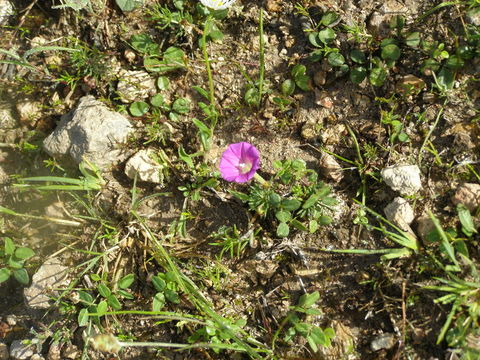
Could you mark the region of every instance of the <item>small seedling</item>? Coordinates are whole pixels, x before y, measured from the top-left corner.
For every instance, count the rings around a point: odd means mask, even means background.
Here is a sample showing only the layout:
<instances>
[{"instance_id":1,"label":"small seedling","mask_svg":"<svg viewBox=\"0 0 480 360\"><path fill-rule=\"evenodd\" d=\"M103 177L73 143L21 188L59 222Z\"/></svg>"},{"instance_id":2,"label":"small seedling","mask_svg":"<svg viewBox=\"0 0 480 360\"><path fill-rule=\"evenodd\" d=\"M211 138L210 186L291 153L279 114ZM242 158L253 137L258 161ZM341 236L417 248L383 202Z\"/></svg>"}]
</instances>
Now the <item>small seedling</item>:
<instances>
[{"instance_id":1,"label":"small seedling","mask_svg":"<svg viewBox=\"0 0 480 360\"><path fill-rule=\"evenodd\" d=\"M0 250L0 283L7 281L12 275L17 281L23 285L28 285L29 281L29 275L25 268L25 262L34 255L34 251L27 247L18 247L10 237L3 238L4 246L2 250Z\"/></svg>"}]
</instances>

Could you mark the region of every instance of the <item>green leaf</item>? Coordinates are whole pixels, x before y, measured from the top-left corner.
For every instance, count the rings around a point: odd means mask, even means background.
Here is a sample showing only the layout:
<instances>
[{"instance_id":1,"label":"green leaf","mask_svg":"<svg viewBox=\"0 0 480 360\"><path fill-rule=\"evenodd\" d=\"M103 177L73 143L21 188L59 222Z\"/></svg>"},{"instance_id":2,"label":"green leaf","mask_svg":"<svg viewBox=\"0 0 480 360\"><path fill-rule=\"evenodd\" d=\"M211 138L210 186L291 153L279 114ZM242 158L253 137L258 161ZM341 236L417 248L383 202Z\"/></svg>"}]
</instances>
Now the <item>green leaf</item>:
<instances>
[{"instance_id":1,"label":"green leaf","mask_svg":"<svg viewBox=\"0 0 480 360\"><path fill-rule=\"evenodd\" d=\"M329 216L325 215L321 215L323 216L320 216L319 220L320 224L324 226L329 224L334 220Z\"/></svg>"},{"instance_id":2,"label":"green leaf","mask_svg":"<svg viewBox=\"0 0 480 360\"><path fill-rule=\"evenodd\" d=\"M454 73L444 66L439 72L437 76L437 83L441 90L446 90L451 89L453 88L454 78Z\"/></svg>"},{"instance_id":3,"label":"green leaf","mask_svg":"<svg viewBox=\"0 0 480 360\"><path fill-rule=\"evenodd\" d=\"M319 23L325 26L328 26L334 23L339 17L340 16L336 13L332 11L327 11L322 17Z\"/></svg>"},{"instance_id":4,"label":"green leaf","mask_svg":"<svg viewBox=\"0 0 480 360\"><path fill-rule=\"evenodd\" d=\"M143 34L133 35L130 40L130 43L133 48L138 51L142 53L147 54L154 55L159 53L159 45L154 42L148 34L144 33Z\"/></svg>"},{"instance_id":5,"label":"green leaf","mask_svg":"<svg viewBox=\"0 0 480 360\"><path fill-rule=\"evenodd\" d=\"M318 222L315 220L310 220L309 223L309 231L310 233L314 233L318 230L319 226Z\"/></svg>"},{"instance_id":6,"label":"green leaf","mask_svg":"<svg viewBox=\"0 0 480 360\"><path fill-rule=\"evenodd\" d=\"M300 76L305 75L306 71L306 67L304 65L298 64L294 66L291 71L291 74L294 79L298 76Z\"/></svg>"},{"instance_id":7,"label":"green leaf","mask_svg":"<svg viewBox=\"0 0 480 360\"><path fill-rule=\"evenodd\" d=\"M308 91L311 90L310 79L310 77L306 75L300 75L294 78L297 86L304 91Z\"/></svg>"},{"instance_id":8,"label":"green leaf","mask_svg":"<svg viewBox=\"0 0 480 360\"><path fill-rule=\"evenodd\" d=\"M321 42L326 45L330 43L335 39L336 35L334 31L330 28L326 28L318 32L318 37Z\"/></svg>"},{"instance_id":9,"label":"green leaf","mask_svg":"<svg viewBox=\"0 0 480 360\"><path fill-rule=\"evenodd\" d=\"M209 93L205 90L199 86L192 86L192 88L196 91L203 97L207 100L209 100Z\"/></svg>"},{"instance_id":10,"label":"green leaf","mask_svg":"<svg viewBox=\"0 0 480 360\"><path fill-rule=\"evenodd\" d=\"M179 48L173 46L166 49L163 55L164 60L167 64L176 66L177 68L180 67L184 67L185 65L185 55L184 51Z\"/></svg>"},{"instance_id":11,"label":"green leaf","mask_svg":"<svg viewBox=\"0 0 480 360\"><path fill-rule=\"evenodd\" d=\"M253 105L258 104L259 100L259 95L258 91L256 87L250 87L245 93L244 98L245 102L249 105Z\"/></svg>"},{"instance_id":12,"label":"green leaf","mask_svg":"<svg viewBox=\"0 0 480 360\"><path fill-rule=\"evenodd\" d=\"M146 70L152 72L160 72L164 65L164 62L160 59L157 57L153 57L149 56L144 58L143 64Z\"/></svg>"},{"instance_id":13,"label":"green leaf","mask_svg":"<svg viewBox=\"0 0 480 360\"><path fill-rule=\"evenodd\" d=\"M97 290L102 297L107 298L111 295L111 291L105 284L101 283L97 286Z\"/></svg>"},{"instance_id":14,"label":"green leaf","mask_svg":"<svg viewBox=\"0 0 480 360\"><path fill-rule=\"evenodd\" d=\"M160 292L156 293L153 299L153 311L161 311L161 310L165 305L165 295L162 293L164 292Z\"/></svg>"},{"instance_id":15,"label":"green leaf","mask_svg":"<svg viewBox=\"0 0 480 360\"><path fill-rule=\"evenodd\" d=\"M108 304L115 310L119 310L121 309L121 305L119 301L115 295L111 294L107 299Z\"/></svg>"},{"instance_id":16,"label":"green leaf","mask_svg":"<svg viewBox=\"0 0 480 360\"><path fill-rule=\"evenodd\" d=\"M303 224L299 221L295 219L292 219L290 222L291 225L295 227L295 228L299 230L308 232L308 228Z\"/></svg>"},{"instance_id":17,"label":"green leaf","mask_svg":"<svg viewBox=\"0 0 480 360\"><path fill-rule=\"evenodd\" d=\"M167 288L164 292L165 296L168 301L173 303L175 304L179 304L180 302L180 298L177 292Z\"/></svg>"},{"instance_id":18,"label":"green leaf","mask_svg":"<svg viewBox=\"0 0 480 360\"><path fill-rule=\"evenodd\" d=\"M400 48L395 44L390 44L382 48L381 55L382 59L387 60L395 61L398 60L401 54Z\"/></svg>"},{"instance_id":19,"label":"green leaf","mask_svg":"<svg viewBox=\"0 0 480 360\"><path fill-rule=\"evenodd\" d=\"M23 261L18 261L14 259L12 257L8 259L7 264L10 267L14 269L20 269L24 267Z\"/></svg>"},{"instance_id":20,"label":"green leaf","mask_svg":"<svg viewBox=\"0 0 480 360\"><path fill-rule=\"evenodd\" d=\"M117 294L124 298L129 299L135 299L135 296L134 296L130 293L124 290L120 289L117 292Z\"/></svg>"},{"instance_id":21,"label":"green leaf","mask_svg":"<svg viewBox=\"0 0 480 360\"><path fill-rule=\"evenodd\" d=\"M404 17L401 15L397 15L392 17L389 24L391 29L398 29L400 30L404 28L405 24L405 17Z\"/></svg>"},{"instance_id":22,"label":"green leaf","mask_svg":"<svg viewBox=\"0 0 480 360\"><path fill-rule=\"evenodd\" d=\"M126 289L130 287L133 283L135 279L135 278L134 274L128 274L120 279L118 283L118 287L121 289Z\"/></svg>"},{"instance_id":23,"label":"green leaf","mask_svg":"<svg viewBox=\"0 0 480 360\"><path fill-rule=\"evenodd\" d=\"M0 283L2 283L9 279L11 275L11 271L7 268L0 268Z\"/></svg>"},{"instance_id":24,"label":"green leaf","mask_svg":"<svg viewBox=\"0 0 480 360\"><path fill-rule=\"evenodd\" d=\"M350 53L350 57L352 61L358 63L358 64L362 64L366 62L366 58L365 53L357 49L353 49Z\"/></svg>"},{"instance_id":25,"label":"green leaf","mask_svg":"<svg viewBox=\"0 0 480 360\"><path fill-rule=\"evenodd\" d=\"M181 160L185 162L188 166L189 168L193 168L195 167L191 156L186 153L182 145L178 149L178 153Z\"/></svg>"},{"instance_id":26,"label":"green leaf","mask_svg":"<svg viewBox=\"0 0 480 360\"><path fill-rule=\"evenodd\" d=\"M376 67L374 68L373 68L369 76L370 83L373 85L378 87L383 85L387 77L387 73L386 70L382 67Z\"/></svg>"},{"instance_id":27,"label":"green leaf","mask_svg":"<svg viewBox=\"0 0 480 360\"><path fill-rule=\"evenodd\" d=\"M310 294L303 294L300 298L298 302L298 306L305 308L309 308L312 306L319 300L320 296L319 292L317 291L314 292Z\"/></svg>"},{"instance_id":28,"label":"green leaf","mask_svg":"<svg viewBox=\"0 0 480 360\"><path fill-rule=\"evenodd\" d=\"M465 63L463 59L460 56L456 55L451 55L447 60L445 65L450 69L456 71L454 70L458 70L464 67Z\"/></svg>"},{"instance_id":29,"label":"green leaf","mask_svg":"<svg viewBox=\"0 0 480 360\"><path fill-rule=\"evenodd\" d=\"M94 300L92 296L88 293L80 290L78 293L80 301L81 301L88 305L92 305Z\"/></svg>"},{"instance_id":30,"label":"green leaf","mask_svg":"<svg viewBox=\"0 0 480 360\"><path fill-rule=\"evenodd\" d=\"M166 90L169 88L170 82L168 78L164 76L160 76L157 80L157 86L159 90Z\"/></svg>"},{"instance_id":31,"label":"green leaf","mask_svg":"<svg viewBox=\"0 0 480 360\"><path fill-rule=\"evenodd\" d=\"M85 326L88 324L89 315L88 314L88 310L85 308L83 308L79 311L77 320L78 324L80 327Z\"/></svg>"},{"instance_id":32,"label":"green leaf","mask_svg":"<svg viewBox=\"0 0 480 360\"><path fill-rule=\"evenodd\" d=\"M281 206L284 210L289 211L294 211L300 208L301 204L301 203L299 200L295 199L283 199L281 202Z\"/></svg>"},{"instance_id":33,"label":"green leaf","mask_svg":"<svg viewBox=\"0 0 480 360\"><path fill-rule=\"evenodd\" d=\"M152 282L156 290L160 292L163 292L166 287L166 284L165 280L157 276L153 276L155 277L152 277Z\"/></svg>"},{"instance_id":34,"label":"green leaf","mask_svg":"<svg viewBox=\"0 0 480 360\"><path fill-rule=\"evenodd\" d=\"M278 225L276 233L278 237L283 238L288 236L290 230L288 224L284 222L283 222Z\"/></svg>"},{"instance_id":35,"label":"green leaf","mask_svg":"<svg viewBox=\"0 0 480 360\"><path fill-rule=\"evenodd\" d=\"M327 59L331 66L340 66L344 64L345 60L344 56L340 53L336 52L332 52L328 55Z\"/></svg>"},{"instance_id":36,"label":"green leaf","mask_svg":"<svg viewBox=\"0 0 480 360\"><path fill-rule=\"evenodd\" d=\"M15 250L15 257L22 260L25 260L33 256L34 256L35 252L31 249L27 247L20 247Z\"/></svg>"},{"instance_id":37,"label":"green leaf","mask_svg":"<svg viewBox=\"0 0 480 360\"><path fill-rule=\"evenodd\" d=\"M134 116L138 117L142 116L148 112L150 107L149 106L146 102L142 101L136 101L131 104L129 108L131 115Z\"/></svg>"},{"instance_id":38,"label":"green leaf","mask_svg":"<svg viewBox=\"0 0 480 360\"><path fill-rule=\"evenodd\" d=\"M312 32L308 34L308 39L310 43L310 44L316 47L322 48L323 47L323 43L321 42L320 41L318 37L318 32Z\"/></svg>"},{"instance_id":39,"label":"green leaf","mask_svg":"<svg viewBox=\"0 0 480 360\"><path fill-rule=\"evenodd\" d=\"M419 46L421 40L419 32L415 32L408 34L405 39L405 41L406 45L411 47L415 48Z\"/></svg>"},{"instance_id":40,"label":"green leaf","mask_svg":"<svg viewBox=\"0 0 480 360\"><path fill-rule=\"evenodd\" d=\"M101 277L97 274L93 273L89 275L91 276L90 277L92 281L96 281L96 282L101 280Z\"/></svg>"},{"instance_id":41,"label":"green leaf","mask_svg":"<svg viewBox=\"0 0 480 360\"><path fill-rule=\"evenodd\" d=\"M182 97L175 100L172 105L172 110L179 114L187 114L190 110L190 100Z\"/></svg>"},{"instance_id":42,"label":"green leaf","mask_svg":"<svg viewBox=\"0 0 480 360\"><path fill-rule=\"evenodd\" d=\"M97 306L97 313L99 317L104 316L108 309L108 305L107 301L103 300L102 301L101 300Z\"/></svg>"},{"instance_id":43,"label":"green leaf","mask_svg":"<svg viewBox=\"0 0 480 360\"><path fill-rule=\"evenodd\" d=\"M155 94L150 100L151 105L155 107L160 108L165 104L164 97L160 94Z\"/></svg>"},{"instance_id":44,"label":"green leaf","mask_svg":"<svg viewBox=\"0 0 480 360\"><path fill-rule=\"evenodd\" d=\"M5 243L4 246L5 251L5 255L10 256L8 255L13 255L16 247L14 243L11 238L7 237L3 239Z\"/></svg>"},{"instance_id":45,"label":"green leaf","mask_svg":"<svg viewBox=\"0 0 480 360\"><path fill-rule=\"evenodd\" d=\"M367 70L363 67L355 67L351 69L350 74L350 79L353 83L358 84L359 84L366 78L367 74Z\"/></svg>"},{"instance_id":46,"label":"green leaf","mask_svg":"<svg viewBox=\"0 0 480 360\"><path fill-rule=\"evenodd\" d=\"M15 279L19 282L24 285L28 285L29 281L29 276L27 272L24 268L20 268L22 269L17 269L13 271L13 275Z\"/></svg>"},{"instance_id":47,"label":"green leaf","mask_svg":"<svg viewBox=\"0 0 480 360\"><path fill-rule=\"evenodd\" d=\"M291 216L290 212L286 211L277 211L275 214L276 218L281 222L284 223L288 222L291 218Z\"/></svg>"},{"instance_id":48,"label":"green leaf","mask_svg":"<svg viewBox=\"0 0 480 360\"><path fill-rule=\"evenodd\" d=\"M471 237L474 233L477 233L473 220L469 210L462 204L458 204L456 207L457 212L462 226L462 231L467 237Z\"/></svg>"},{"instance_id":49,"label":"green leaf","mask_svg":"<svg viewBox=\"0 0 480 360\"><path fill-rule=\"evenodd\" d=\"M316 343L315 339L311 334L307 336L307 341L310 347L315 354L318 350L318 347Z\"/></svg>"},{"instance_id":50,"label":"green leaf","mask_svg":"<svg viewBox=\"0 0 480 360\"><path fill-rule=\"evenodd\" d=\"M281 92L284 96L288 96L292 95L295 89L295 82L290 79L286 79L288 80L283 81L281 85Z\"/></svg>"},{"instance_id":51,"label":"green leaf","mask_svg":"<svg viewBox=\"0 0 480 360\"><path fill-rule=\"evenodd\" d=\"M123 12L127 12L132 11L136 8L141 5L143 1L141 0L115 0L118 6Z\"/></svg>"}]
</instances>

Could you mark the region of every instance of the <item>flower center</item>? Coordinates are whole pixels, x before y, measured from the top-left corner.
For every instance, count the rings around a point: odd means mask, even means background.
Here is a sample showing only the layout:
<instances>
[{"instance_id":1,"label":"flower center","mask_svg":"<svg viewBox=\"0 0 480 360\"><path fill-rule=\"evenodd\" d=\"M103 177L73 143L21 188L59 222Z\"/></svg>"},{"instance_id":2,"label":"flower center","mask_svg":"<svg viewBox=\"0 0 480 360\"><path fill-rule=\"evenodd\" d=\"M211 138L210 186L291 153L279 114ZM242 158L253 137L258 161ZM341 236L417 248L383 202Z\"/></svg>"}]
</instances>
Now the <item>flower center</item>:
<instances>
[{"instance_id":1,"label":"flower center","mask_svg":"<svg viewBox=\"0 0 480 360\"><path fill-rule=\"evenodd\" d=\"M241 174L245 174L249 172L252 168L252 162L244 161L243 161L238 164L237 168L240 172Z\"/></svg>"}]
</instances>

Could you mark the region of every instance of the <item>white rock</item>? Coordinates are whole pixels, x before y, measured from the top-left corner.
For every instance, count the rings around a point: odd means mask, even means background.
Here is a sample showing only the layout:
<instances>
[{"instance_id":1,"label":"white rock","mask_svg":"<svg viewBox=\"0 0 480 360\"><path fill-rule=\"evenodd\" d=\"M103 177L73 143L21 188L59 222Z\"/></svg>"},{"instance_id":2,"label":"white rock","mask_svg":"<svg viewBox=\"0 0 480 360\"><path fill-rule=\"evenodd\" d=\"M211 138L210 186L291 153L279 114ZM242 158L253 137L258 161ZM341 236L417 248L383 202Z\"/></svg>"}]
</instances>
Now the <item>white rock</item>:
<instances>
[{"instance_id":1,"label":"white rock","mask_svg":"<svg viewBox=\"0 0 480 360\"><path fill-rule=\"evenodd\" d=\"M126 164L125 169L125 173L129 178L134 179L136 174L139 180L152 183L163 184L163 178L162 171L163 167L153 160L154 151L150 149L146 150L141 150L131 157Z\"/></svg>"},{"instance_id":2,"label":"white rock","mask_svg":"<svg viewBox=\"0 0 480 360\"><path fill-rule=\"evenodd\" d=\"M104 104L94 99L93 95L81 98L76 109L63 116L55 131L44 140L43 145L46 152L53 157L69 155L79 164L85 157L103 170L113 164L123 161L127 156L119 147L120 144L125 143L130 133L133 131L133 127L125 117L118 113L110 111Z\"/></svg>"},{"instance_id":3,"label":"white rock","mask_svg":"<svg viewBox=\"0 0 480 360\"><path fill-rule=\"evenodd\" d=\"M16 109L19 115L21 121L26 123L33 122L37 120L41 117L42 110L41 103L32 99L25 98L16 103Z\"/></svg>"},{"instance_id":4,"label":"white rock","mask_svg":"<svg viewBox=\"0 0 480 360\"><path fill-rule=\"evenodd\" d=\"M470 212L474 212L480 205L480 184L472 183L465 183L458 187L455 193L451 199L454 205L462 204L466 206Z\"/></svg>"},{"instance_id":5,"label":"white rock","mask_svg":"<svg viewBox=\"0 0 480 360\"><path fill-rule=\"evenodd\" d=\"M30 345L23 344L23 340L15 340L11 343L10 348L10 355L11 359L18 360L26 360L31 358L34 354L34 348Z\"/></svg>"},{"instance_id":6,"label":"white rock","mask_svg":"<svg viewBox=\"0 0 480 360\"><path fill-rule=\"evenodd\" d=\"M389 220L402 229L402 230L407 231L410 229L409 226L414 220L414 212L407 200L401 197L396 197L393 202L389 204L385 207L384 212L388 220Z\"/></svg>"},{"instance_id":7,"label":"white rock","mask_svg":"<svg viewBox=\"0 0 480 360\"><path fill-rule=\"evenodd\" d=\"M417 165L396 165L384 168L381 172L381 175L386 184L394 190L398 192L403 195L413 195L419 191L422 187L420 176L420 170Z\"/></svg>"},{"instance_id":8,"label":"white rock","mask_svg":"<svg viewBox=\"0 0 480 360\"><path fill-rule=\"evenodd\" d=\"M51 297L56 295L56 293L53 289L67 284L67 272L68 268L62 265L58 259L53 258L46 261L37 271L33 276L31 286L23 291L28 306L35 309L44 309L49 308L50 304L49 301Z\"/></svg>"},{"instance_id":9,"label":"white rock","mask_svg":"<svg viewBox=\"0 0 480 360\"><path fill-rule=\"evenodd\" d=\"M132 102L136 100L142 100L154 95L155 95L156 91L156 87L155 80L150 74L144 71L125 71L120 74L119 81L117 87L117 92L120 96L122 102L127 103Z\"/></svg>"},{"instance_id":10,"label":"white rock","mask_svg":"<svg viewBox=\"0 0 480 360\"><path fill-rule=\"evenodd\" d=\"M0 0L0 26L7 24L9 17L15 14L14 8L11 2L7 0Z\"/></svg>"},{"instance_id":11,"label":"white rock","mask_svg":"<svg viewBox=\"0 0 480 360\"><path fill-rule=\"evenodd\" d=\"M4 342L0 341L0 360L8 360L9 358L9 354L8 347Z\"/></svg>"},{"instance_id":12,"label":"white rock","mask_svg":"<svg viewBox=\"0 0 480 360\"><path fill-rule=\"evenodd\" d=\"M327 153L322 153L319 162L319 167L320 165L322 175L339 183L343 178L343 169L336 160L335 157Z\"/></svg>"},{"instance_id":13,"label":"white rock","mask_svg":"<svg viewBox=\"0 0 480 360\"><path fill-rule=\"evenodd\" d=\"M396 343L395 335L391 333L385 333L377 336L373 339L370 345L371 350L374 351L378 351L382 349L386 349L387 350L393 347Z\"/></svg>"}]
</instances>

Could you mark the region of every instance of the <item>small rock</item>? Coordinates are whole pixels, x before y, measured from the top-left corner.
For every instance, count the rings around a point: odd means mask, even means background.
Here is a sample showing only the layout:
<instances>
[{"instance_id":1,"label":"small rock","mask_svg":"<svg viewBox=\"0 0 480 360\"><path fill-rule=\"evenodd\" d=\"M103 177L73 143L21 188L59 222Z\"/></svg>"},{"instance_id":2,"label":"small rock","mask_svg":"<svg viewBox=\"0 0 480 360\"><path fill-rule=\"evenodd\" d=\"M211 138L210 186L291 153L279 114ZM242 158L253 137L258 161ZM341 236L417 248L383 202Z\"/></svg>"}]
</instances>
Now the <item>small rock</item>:
<instances>
[{"instance_id":1,"label":"small rock","mask_svg":"<svg viewBox=\"0 0 480 360\"><path fill-rule=\"evenodd\" d=\"M53 258L46 261L37 271L32 278L32 285L24 290L24 295L28 306L35 309L45 309L49 308L50 304L49 302L52 295L54 293L53 288L57 288L66 282L66 272L68 268L62 265L58 259Z\"/></svg>"},{"instance_id":2,"label":"small rock","mask_svg":"<svg viewBox=\"0 0 480 360\"><path fill-rule=\"evenodd\" d=\"M1 340L0 342L0 360L7 360L9 359L9 355L8 346L4 343Z\"/></svg>"},{"instance_id":3,"label":"small rock","mask_svg":"<svg viewBox=\"0 0 480 360\"><path fill-rule=\"evenodd\" d=\"M382 349L386 350L390 349L394 346L396 342L395 335L391 333L385 333L379 335L373 339L370 345L371 350L374 351L378 351Z\"/></svg>"},{"instance_id":4,"label":"small rock","mask_svg":"<svg viewBox=\"0 0 480 360\"><path fill-rule=\"evenodd\" d=\"M15 14L14 8L11 2L7 0L0 0L0 26L6 25L9 19L9 17Z\"/></svg>"},{"instance_id":5,"label":"small rock","mask_svg":"<svg viewBox=\"0 0 480 360\"><path fill-rule=\"evenodd\" d=\"M322 175L336 182L340 182L343 178L343 173L342 168L336 160L334 156L326 153L322 153L319 162L319 167L320 165Z\"/></svg>"},{"instance_id":6,"label":"small rock","mask_svg":"<svg viewBox=\"0 0 480 360\"><path fill-rule=\"evenodd\" d=\"M411 228L409 225L413 222L414 218L414 212L407 200L401 197L396 197L393 201L384 208L384 212L388 220L389 220L402 229L402 230L407 231Z\"/></svg>"},{"instance_id":7,"label":"small rock","mask_svg":"<svg viewBox=\"0 0 480 360\"><path fill-rule=\"evenodd\" d=\"M66 359L70 359L74 360L79 358L80 352L77 346L69 344L63 352L63 358Z\"/></svg>"},{"instance_id":8,"label":"small rock","mask_svg":"<svg viewBox=\"0 0 480 360\"><path fill-rule=\"evenodd\" d=\"M476 26L480 26L480 7L475 7L466 12L466 20L467 22Z\"/></svg>"},{"instance_id":9,"label":"small rock","mask_svg":"<svg viewBox=\"0 0 480 360\"><path fill-rule=\"evenodd\" d=\"M315 89L315 100L316 104L324 107L328 109L332 109L334 104L332 99L328 94L328 92L324 91L320 91L317 89Z\"/></svg>"},{"instance_id":10,"label":"small rock","mask_svg":"<svg viewBox=\"0 0 480 360\"><path fill-rule=\"evenodd\" d=\"M20 121L27 124L37 121L41 117L42 111L42 104L38 101L32 100L34 99L24 98L16 103L16 109L19 115Z\"/></svg>"},{"instance_id":11,"label":"small rock","mask_svg":"<svg viewBox=\"0 0 480 360\"><path fill-rule=\"evenodd\" d=\"M341 141L345 136L347 133L347 129L345 125L343 124L335 124L337 125L330 126L324 129L322 132L320 137L323 144L328 145L335 145L341 142Z\"/></svg>"},{"instance_id":12,"label":"small rock","mask_svg":"<svg viewBox=\"0 0 480 360\"><path fill-rule=\"evenodd\" d=\"M131 64L135 61L136 57L136 56L135 52L129 49L126 49L124 52L124 56L128 63L129 62Z\"/></svg>"},{"instance_id":13,"label":"small rock","mask_svg":"<svg viewBox=\"0 0 480 360\"><path fill-rule=\"evenodd\" d=\"M472 183L464 183L458 187L455 193L451 199L454 205L462 204L466 206L470 212L474 213L480 205L480 184Z\"/></svg>"},{"instance_id":14,"label":"small rock","mask_svg":"<svg viewBox=\"0 0 480 360\"><path fill-rule=\"evenodd\" d=\"M281 5L282 2L278 0L267 0L266 5L266 10L269 12L277 12L281 11L282 8Z\"/></svg>"},{"instance_id":15,"label":"small rock","mask_svg":"<svg viewBox=\"0 0 480 360\"><path fill-rule=\"evenodd\" d=\"M124 71L120 73L120 78L117 87L117 91L120 96L122 102L127 103L132 102L136 100L142 100L154 95L155 95L156 91L156 87L154 78L150 76L150 74L144 71Z\"/></svg>"},{"instance_id":16,"label":"small rock","mask_svg":"<svg viewBox=\"0 0 480 360\"><path fill-rule=\"evenodd\" d=\"M146 150L141 150L138 152L127 161L125 168L125 173L129 178L134 179L136 174L139 180L152 183L163 184L163 180L164 181L162 172L163 166L156 162L154 159L155 154L153 150L150 149Z\"/></svg>"},{"instance_id":17,"label":"small rock","mask_svg":"<svg viewBox=\"0 0 480 360\"><path fill-rule=\"evenodd\" d=\"M43 142L43 146L45 150L50 156L55 157L69 155L79 164L85 156L101 169L106 168L125 159L127 155L119 148L120 144L125 143L133 128L129 122L125 117L118 113L110 111L104 104L98 101L92 96L85 96L80 99L77 108L62 117L60 122L54 132L47 137Z\"/></svg>"},{"instance_id":18,"label":"small rock","mask_svg":"<svg viewBox=\"0 0 480 360\"><path fill-rule=\"evenodd\" d=\"M8 325L13 327L14 326L17 324L17 317L15 315L11 314L12 315L7 315L5 320Z\"/></svg>"},{"instance_id":19,"label":"small rock","mask_svg":"<svg viewBox=\"0 0 480 360\"><path fill-rule=\"evenodd\" d=\"M402 77L396 84L396 91L403 95L413 95L417 94L424 89L426 85L423 80L413 75L409 74Z\"/></svg>"},{"instance_id":20,"label":"small rock","mask_svg":"<svg viewBox=\"0 0 480 360\"><path fill-rule=\"evenodd\" d=\"M33 354L35 355L31 356L29 360L45 360L45 359L42 355L38 354Z\"/></svg>"},{"instance_id":21,"label":"small rock","mask_svg":"<svg viewBox=\"0 0 480 360\"><path fill-rule=\"evenodd\" d=\"M61 348L59 344L55 343L53 343L49 348L47 358L49 360L61 360Z\"/></svg>"},{"instance_id":22,"label":"small rock","mask_svg":"<svg viewBox=\"0 0 480 360\"><path fill-rule=\"evenodd\" d=\"M46 45L46 44L48 41L48 40L41 36L36 36L30 40L30 44L31 48L33 48Z\"/></svg>"},{"instance_id":23,"label":"small rock","mask_svg":"<svg viewBox=\"0 0 480 360\"><path fill-rule=\"evenodd\" d=\"M314 75L313 80L315 84L316 85L320 87L324 85L325 85L326 81L327 73L324 71L317 71Z\"/></svg>"},{"instance_id":24,"label":"small rock","mask_svg":"<svg viewBox=\"0 0 480 360\"><path fill-rule=\"evenodd\" d=\"M394 165L385 168L381 171L381 175L386 184L394 190L398 192L403 195L413 195L417 193L422 187L420 176L420 170L417 165Z\"/></svg>"},{"instance_id":25,"label":"small rock","mask_svg":"<svg viewBox=\"0 0 480 360\"><path fill-rule=\"evenodd\" d=\"M10 348L10 357L15 360L27 360L31 358L34 354L33 346L29 345L23 344L23 340L15 340L11 343Z\"/></svg>"},{"instance_id":26,"label":"small rock","mask_svg":"<svg viewBox=\"0 0 480 360\"><path fill-rule=\"evenodd\" d=\"M384 1L380 7L376 8L372 15L371 15L367 25L369 32L375 35L382 37L386 37L391 31L389 24L392 17L398 14L402 14L408 12L406 11L412 12L413 9L406 9L406 6L398 1L394 0L387 0L389 1Z\"/></svg>"},{"instance_id":27,"label":"small rock","mask_svg":"<svg viewBox=\"0 0 480 360\"><path fill-rule=\"evenodd\" d=\"M0 101L0 130L12 129L16 127L17 125L17 121L15 117L14 116L13 109L10 103L6 101Z\"/></svg>"}]
</instances>

